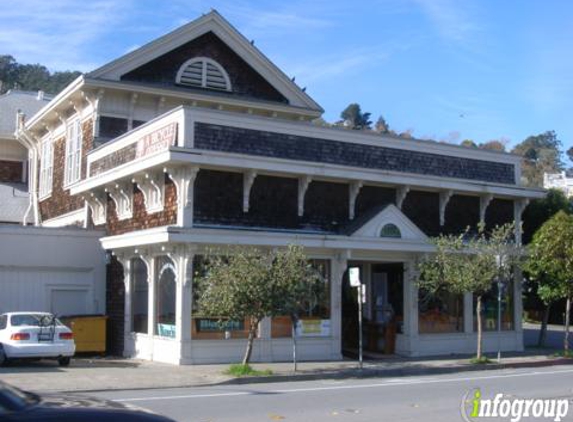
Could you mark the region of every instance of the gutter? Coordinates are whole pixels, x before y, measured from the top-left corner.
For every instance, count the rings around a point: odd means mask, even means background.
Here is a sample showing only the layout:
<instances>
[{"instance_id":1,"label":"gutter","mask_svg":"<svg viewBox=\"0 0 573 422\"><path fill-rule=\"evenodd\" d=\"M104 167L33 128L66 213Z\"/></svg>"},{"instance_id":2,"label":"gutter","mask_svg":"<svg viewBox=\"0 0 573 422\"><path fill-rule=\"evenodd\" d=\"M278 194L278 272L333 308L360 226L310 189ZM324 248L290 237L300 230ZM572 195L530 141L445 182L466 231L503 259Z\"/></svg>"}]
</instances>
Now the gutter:
<instances>
[{"instance_id":1,"label":"gutter","mask_svg":"<svg viewBox=\"0 0 573 422\"><path fill-rule=\"evenodd\" d=\"M18 112L17 117L17 128L14 134L16 138L22 145L28 149L29 166L28 167L28 177L29 185L30 201L23 218L22 225L26 226L30 212L33 211L34 226L39 226L40 224L38 185L38 169L39 153L37 144L33 138L24 130L24 126L25 114Z\"/></svg>"}]
</instances>

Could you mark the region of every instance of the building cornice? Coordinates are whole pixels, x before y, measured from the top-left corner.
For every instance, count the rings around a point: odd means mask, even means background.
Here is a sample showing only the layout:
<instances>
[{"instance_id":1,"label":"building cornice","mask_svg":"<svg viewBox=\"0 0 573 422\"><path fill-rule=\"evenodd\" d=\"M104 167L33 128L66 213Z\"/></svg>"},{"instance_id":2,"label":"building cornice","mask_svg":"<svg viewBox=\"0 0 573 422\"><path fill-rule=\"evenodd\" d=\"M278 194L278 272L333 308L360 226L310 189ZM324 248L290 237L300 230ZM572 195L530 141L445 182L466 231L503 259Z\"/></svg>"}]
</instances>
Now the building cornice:
<instances>
[{"instance_id":1,"label":"building cornice","mask_svg":"<svg viewBox=\"0 0 573 422\"><path fill-rule=\"evenodd\" d=\"M512 185L498 184L407 173L351 167L331 164L322 164L284 159L172 147L171 149L119 166L100 174L81 181L71 186L71 194L77 194L101 187L123 178L127 178L139 172L144 172L154 168L161 169L168 165L189 165L218 170L242 172L248 169L255 169L261 174L275 175L289 177L298 177L302 175L311 175L315 181L319 179L343 183L351 181L362 181L369 184L392 185L406 185L413 189L437 191L442 190L451 190L455 192L477 195L491 194L496 197L517 198L541 198L545 196L545 190L528 188Z\"/></svg>"}]
</instances>

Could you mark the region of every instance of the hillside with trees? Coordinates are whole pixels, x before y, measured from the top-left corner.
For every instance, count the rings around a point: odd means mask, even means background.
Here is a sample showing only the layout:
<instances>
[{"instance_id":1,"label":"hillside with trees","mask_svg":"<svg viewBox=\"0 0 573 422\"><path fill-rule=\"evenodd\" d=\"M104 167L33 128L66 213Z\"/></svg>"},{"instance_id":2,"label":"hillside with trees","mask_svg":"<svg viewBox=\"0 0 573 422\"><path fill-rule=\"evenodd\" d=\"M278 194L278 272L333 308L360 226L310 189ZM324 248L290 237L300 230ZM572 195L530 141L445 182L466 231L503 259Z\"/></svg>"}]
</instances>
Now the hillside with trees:
<instances>
[{"instance_id":1,"label":"hillside with trees","mask_svg":"<svg viewBox=\"0 0 573 422\"><path fill-rule=\"evenodd\" d=\"M10 55L0 55L0 95L11 89L17 89L27 91L34 91L41 90L50 94L56 94L81 74L79 71L61 71L51 72L44 66L40 64L24 64L18 63L14 57Z\"/></svg>"}]
</instances>

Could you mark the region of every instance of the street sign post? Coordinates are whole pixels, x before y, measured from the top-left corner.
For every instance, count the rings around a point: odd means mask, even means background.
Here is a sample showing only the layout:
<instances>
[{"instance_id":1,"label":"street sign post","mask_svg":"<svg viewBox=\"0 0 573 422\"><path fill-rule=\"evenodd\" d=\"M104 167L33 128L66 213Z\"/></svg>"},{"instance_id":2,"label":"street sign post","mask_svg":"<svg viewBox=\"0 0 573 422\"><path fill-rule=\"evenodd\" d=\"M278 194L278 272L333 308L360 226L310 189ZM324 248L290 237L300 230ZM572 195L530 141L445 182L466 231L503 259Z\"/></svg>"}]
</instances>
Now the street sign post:
<instances>
[{"instance_id":1,"label":"street sign post","mask_svg":"<svg viewBox=\"0 0 573 422\"><path fill-rule=\"evenodd\" d=\"M350 267L349 270L349 281L351 286L357 288L358 313L359 331L359 368L363 370L363 334L362 305L365 300L365 291L364 286L361 282L360 277L360 267Z\"/></svg>"}]
</instances>

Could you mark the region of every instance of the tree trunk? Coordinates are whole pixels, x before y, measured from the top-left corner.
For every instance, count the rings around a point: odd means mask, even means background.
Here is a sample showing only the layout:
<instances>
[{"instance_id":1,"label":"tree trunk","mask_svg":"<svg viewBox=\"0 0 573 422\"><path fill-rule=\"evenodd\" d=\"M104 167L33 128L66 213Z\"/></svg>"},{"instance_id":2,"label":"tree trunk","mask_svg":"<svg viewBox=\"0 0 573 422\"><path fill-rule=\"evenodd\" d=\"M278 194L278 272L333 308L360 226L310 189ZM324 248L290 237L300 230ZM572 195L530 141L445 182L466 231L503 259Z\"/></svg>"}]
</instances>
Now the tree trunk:
<instances>
[{"instance_id":1,"label":"tree trunk","mask_svg":"<svg viewBox=\"0 0 573 422\"><path fill-rule=\"evenodd\" d=\"M538 341L538 347L545 347L546 340L547 334L547 330L548 322L550 314L551 307L551 303L548 303L545 307L540 331Z\"/></svg>"},{"instance_id":2,"label":"tree trunk","mask_svg":"<svg viewBox=\"0 0 573 422\"><path fill-rule=\"evenodd\" d=\"M482 314L481 310L482 304L482 296L478 295L476 299L476 308L475 313L476 311L477 331L477 349L476 358L479 360L482 356Z\"/></svg>"},{"instance_id":3,"label":"tree trunk","mask_svg":"<svg viewBox=\"0 0 573 422\"><path fill-rule=\"evenodd\" d=\"M249 362L251 357L254 340L258 326L258 320L255 318L251 318L250 321L248 336L247 347L242 363L243 365L247 365Z\"/></svg>"},{"instance_id":4,"label":"tree trunk","mask_svg":"<svg viewBox=\"0 0 573 422\"><path fill-rule=\"evenodd\" d=\"M571 302L571 297L567 297L566 306L565 325L564 346L564 351L566 356L568 356L569 352L569 336L570 324Z\"/></svg>"}]
</instances>

